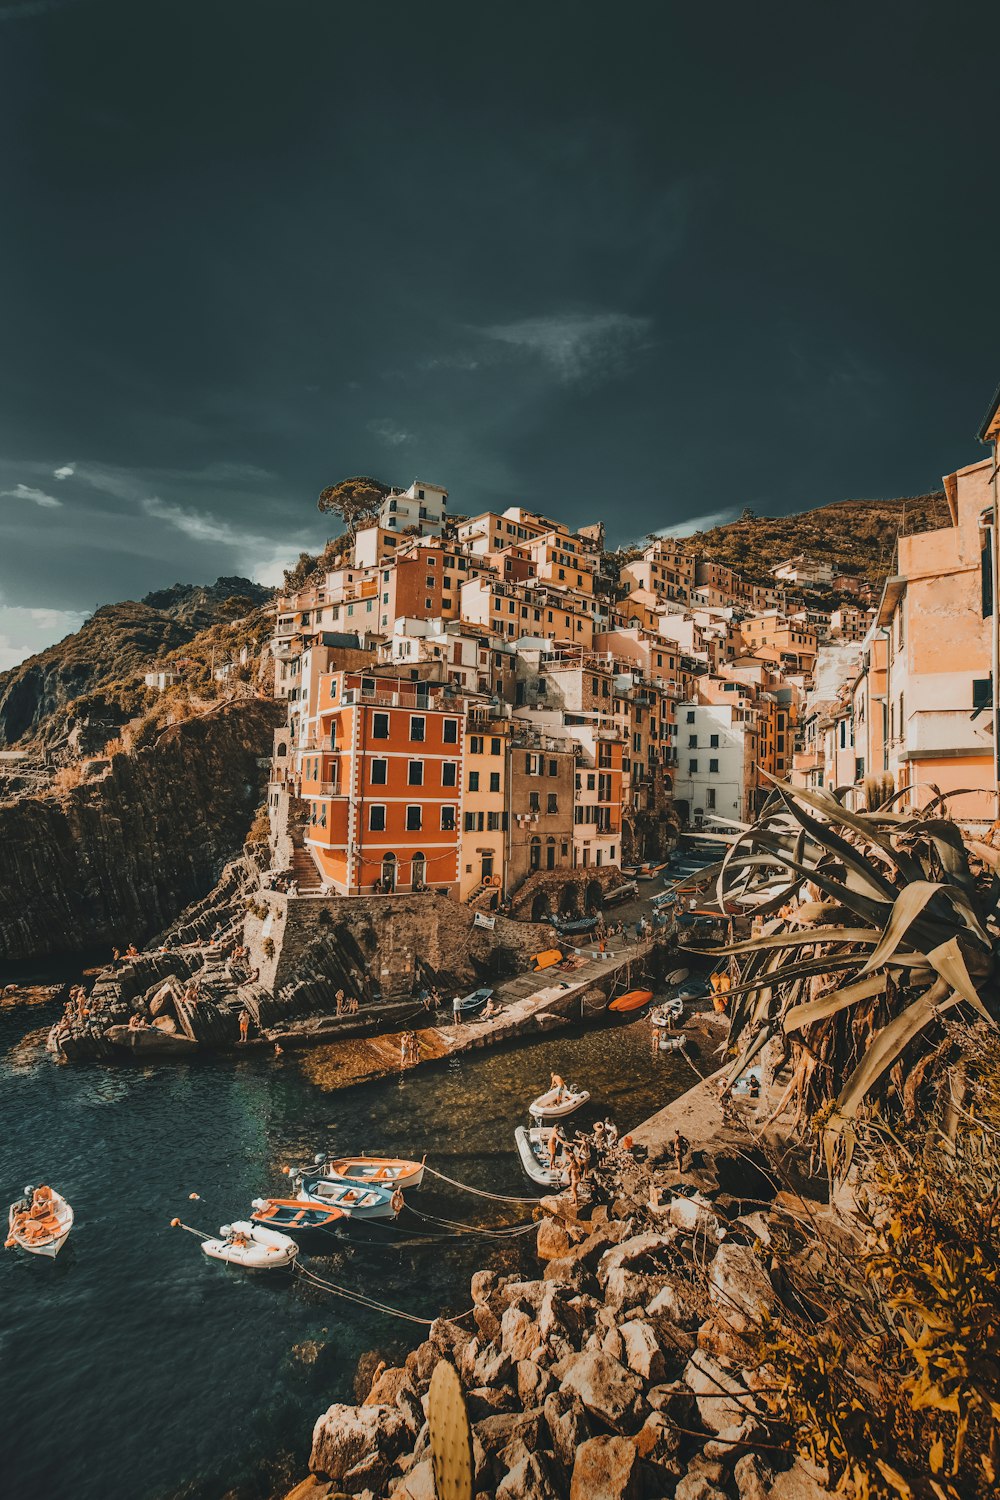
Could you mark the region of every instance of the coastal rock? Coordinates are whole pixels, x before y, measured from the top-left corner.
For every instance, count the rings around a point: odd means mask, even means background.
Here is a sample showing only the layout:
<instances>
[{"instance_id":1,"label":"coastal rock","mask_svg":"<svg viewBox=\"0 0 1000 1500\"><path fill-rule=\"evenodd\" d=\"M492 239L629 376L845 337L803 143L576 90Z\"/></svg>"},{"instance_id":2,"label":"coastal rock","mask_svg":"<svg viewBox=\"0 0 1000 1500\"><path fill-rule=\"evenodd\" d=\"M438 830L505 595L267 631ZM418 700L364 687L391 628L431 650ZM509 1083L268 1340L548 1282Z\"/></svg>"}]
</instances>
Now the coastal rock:
<instances>
[{"instance_id":1,"label":"coastal rock","mask_svg":"<svg viewBox=\"0 0 1000 1500\"><path fill-rule=\"evenodd\" d=\"M553 1376L534 1360L519 1361L516 1370L517 1392L518 1399L525 1409L541 1406L553 1386Z\"/></svg>"},{"instance_id":2,"label":"coastal rock","mask_svg":"<svg viewBox=\"0 0 1000 1500\"><path fill-rule=\"evenodd\" d=\"M546 1288L544 1280L537 1279L533 1280L510 1280L498 1292L499 1301L504 1308L515 1304L537 1311L541 1304Z\"/></svg>"},{"instance_id":3,"label":"coastal rock","mask_svg":"<svg viewBox=\"0 0 1000 1500\"><path fill-rule=\"evenodd\" d=\"M671 1199L668 1216L669 1224L676 1229L707 1239L709 1243L722 1241L727 1231L711 1201L699 1192L689 1196L678 1196Z\"/></svg>"},{"instance_id":4,"label":"coastal rock","mask_svg":"<svg viewBox=\"0 0 1000 1500\"><path fill-rule=\"evenodd\" d=\"M645 1306L656 1296L662 1285L662 1278L618 1267L609 1273L605 1282L605 1295L608 1305L615 1308Z\"/></svg>"},{"instance_id":5,"label":"coastal rock","mask_svg":"<svg viewBox=\"0 0 1000 1500\"><path fill-rule=\"evenodd\" d=\"M474 1422L485 1419L497 1414L516 1411L518 1402L514 1391L506 1385L474 1387L466 1391L466 1402L470 1421Z\"/></svg>"},{"instance_id":6,"label":"coastal rock","mask_svg":"<svg viewBox=\"0 0 1000 1500\"><path fill-rule=\"evenodd\" d=\"M527 1447L534 1448L538 1446L542 1423L541 1411L528 1413L513 1412L491 1416L475 1424L474 1430L481 1443L486 1454L492 1455L502 1452L515 1438L524 1442Z\"/></svg>"},{"instance_id":7,"label":"coastal rock","mask_svg":"<svg viewBox=\"0 0 1000 1500\"><path fill-rule=\"evenodd\" d=\"M555 1283L542 1284L544 1289L542 1299L537 1311L537 1325L542 1342L549 1342L555 1339L577 1339L585 1324L580 1311L565 1295L564 1289Z\"/></svg>"},{"instance_id":8,"label":"coastal rock","mask_svg":"<svg viewBox=\"0 0 1000 1500\"><path fill-rule=\"evenodd\" d=\"M641 1492L639 1455L634 1444L625 1438L614 1436L599 1436L588 1439L581 1444L576 1453L571 1477L570 1500L637 1500Z\"/></svg>"},{"instance_id":9,"label":"coastal rock","mask_svg":"<svg viewBox=\"0 0 1000 1500\"><path fill-rule=\"evenodd\" d=\"M445 1318L437 1318L431 1325L428 1335L428 1341L438 1350L441 1355L456 1360L462 1349L471 1341L472 1337L468 1330L457 1323Z\"/></svg>"},{"instance_id":10,"label":"coastal rock","mask_svg":"<svg viewBox=\"0 0 1000 1500\"><path fill-rule=\"evenodd\" d=\"M683 1437L673 1420L663 1412L653 1411L646 1419L642 1427L632 1440L640 1457L663 1467L676 1476L684 1472L683 1461L680 1457L683 1445Z\"/></svg>"},{"instance_id":11,"label":"coastal rock","mask_svg":"<svg viewBox=\"0 0 1000 1500\"><path fill-rule=\"evenodd\" d=\"M726 1500L725 1492L714 1484L702 1473L689 1471L678 1481L674 1494L674 1500Z\"/></svg>"},{"instance_id":12,"label":"coastal rock","mask_svg":"<svg viewBox=\"0 0 1000 1500\"><path fill-rule=\"evenodd\" d=\"M633 1423L636 1405L642 1393L642 1382L618 1361L601 1351L587 1351L571 1357L565 1363L568 1367L562 1376L560 1390L578 1395L587 1411L615 1430L622 1431Z\"/></svg>"},{"instance_id":13,"label":"coastal rock","mask_svg":"<svg viewBox=\"0 0 1000 1500\"><path fill-rule=\"evenodd\" d=\"M570 1391L558 1390L546 1396L543 1408L543 1413L555 1454L568 1471L572 1469L577 1448L590 1437L591 1432L585 1408L579 1396Z\"/></svg>"},{"instance_id":14,"label":"coastal rock","mask_svg":"<svg viewBox=\"0 0 1000 1500\"><path fill-rule=\"evenodd\" d=\"M473 1274L470 1284L470 1290L473 1302L478 1305L487 1304L497 1288L499 1278L496 1272L488 1270L480 1270Z\"/></svg>"},{"instance_id":15,"label":"coastal rock","mask_svg":"<svg viewBox=\"0 0 1000 1500\"><path fill-rule=\"evenodd\" d=\"M665 1282L646 1305L648 1315L665 1317L681 1329L694 1329L700 1321L700 1313L697 1305L696 1294L682 1283L670 1280Z\"/></svg>"},{"instance_id":16,"label":"coastal rock","mask_svg":"<svg viewBox=\"0 0 1000 1500\"><path fill-rule=\"evenodd\" d=\"M656 1263L674 1249L676 1236L653 1232L647 1232L633 1236L602 1253L597 1269L598 1284L604 1285L610 1273L620 1268L645 1270L656 1267Z\"/></svg>"},{"instance_id":17,"label":"coastal rock","mask_svg":"<svg viewBox=\"0 0 1000 1500\"><path fill-rule=\"evenodd\" d=\"M529 1359L542 1340L542 1335L534 1316L515 1304L507 1307L501 1320L501 1350L513 1362Z\"/></svg>"},{"instance_id":18,"label":"coastal rock","mask_svg":"<svg viewBox=\"0 0 1000 1500\"><path fill-rule=\"evenodd\" d=\"M830 1493L825 1487L823 1481L826 1477L821 1470L804 1458L799 1457L795 1459L790 1468L774 1475L769 1495L769 1500L830 1500Z\"/></svg>"},{"instance_id":19,"label":"coastal rock","mask_svg":"<svg viewBox=\"0 0 1000 1500\"><path fill-rule=\"evenodd\" d=\"M409 1373L404 1367L392 1367L383 1370L376 1375L369 1392L362 1404L366 1406L392 1405L397 1403L401 1391L405 1388L412 1391L413 1387Z\"/></svg>"},{"instance_id":20,"label":"coastal rock","mask_svg":"<svg viewBox=\"0 0 1000 1500\"><path fill-rule=\"evenodd\" d=\"M319 1418L314 1427L309 1466L312 1471L336 1480L343 1480L349 1470L376 1451L390 1460L402 1450L410 1435L401 1414L395 1407L383 1406L356 1407L337 1403L331 1406Z\"/></svg>"},{"instance_id":21,"label":"coastal rock","mask_svg":"<svg viewBox=\"0 0 1000 1500\"><path fill-rule=\"evenodd\" d=\"M399 1392L396 1399L396 1405L411 1434L415 1438L419 1433L424 1423L424 1412L421 1402L411 1387L405 1385Z\"/></svg>"},{"instance_id":22,"label":"coastal rock","mask_svg":"<svg viewBox=\"0 0 1000 1500\"><path fill-rule=\"evenodd\" d=\"M541 1221L538 1228L536 1242L536 1254L541 1261L548 1261L565 1256L571 1248L571 1241L566 1229L561 1222L546 1215Z\"/></svg>"},{"instance_id":23,"label":"coastal rock","mask_svg":"<svg viewBox=\"0 0 1000 1500\"><path fill-rule=\"evenodd\" d=\"M759 1259L749 1247L732 1243L721 1245L711 1264L708 1283L709 1297L718 1318L736 1332L743 1333L760 1326L762 1318L775 1307L777 1299L769 1278Z\"/></svg>"},{"instance_id":24,"label":"coastal rock","mask_svg":"<svg viewBox=\"0 0 1000 1500\"><path fill-rule=\"evenodd\" d=\"M698 1349L692 1356L684 1370L683 1381L695 1393L701 1423L712 1432L718 1434L741 1424L745 1418L754 1414L755 1406L752 1398L744 1385L710 1355Z\"/></svg>"},{"instance_id":25,"label":"coastal rock","mask_svg":"<svg viewBox=\"0 0 1000 1500\"><path fill-rule=\"evenodd\" d=\"M496 1500L560 1500L560 1492L555 1481L552 1465L544 1453L531 1453L514 1466L501 1481L496 1490Z\"/></svg>"},{"instance_id":26,"label":"coastal rock","mask_svg":"<svg viewBox=\"0 0 1000 1500\"><path fill-rule=\"evenodd\" d=\"M622 1324L618 1330L623 1348L622 1361L629 1369L647 1383L659 1381L665 1372L664 1360L655 1330L649 1323L639 1320L632 1320Z\"/></svg>"},{"instance_id":27,"label":"coastal rock","mask_svg":"<svg viewBox=\"0 0 1000 1500\"><path fill-rule=\"evenodd\" d=\"M475 1306L473 1316L482 1343L492 1342L499 1337L501 1329L500 1321L488 1304L482 1303Z\"/></svg>"},{"instance_id":28,"label":"coastal rock","mask_svg":"<svg viewBox=\"0 0 1000 1500\"><path fill-rule=\"evenodd\" d=\"M545 1266L544 1279L559 1282L569 1289L581 1293L594 1284L591 1273L583 1262L570 1255L552 1260Z\"/></svg>"},{"instance_id":29,"label":"coastal rock","mask_svg":"<svg viewBox=\"0 0 1000 1500\"><path fill-rule=\"evenodd\" d=\"M437 1500L437 1496L431 1459L428 1457L417 1463L404 1477L401 1482L393 1491L394 1500Z\"/></svg>"},{"instance_id":30,"label":"coastal rock","mask_svg":"<svg viewBox=\"0 0 1000 1500\"><path fill-rule=\"evenodd\" d=\"M648 1390L646 1398L653 1410L666 1414L681 1427L691 1428L696 1419L697 1410L694 1392L681 1380L656 1385Z\"/></svg>"}]
</instances>

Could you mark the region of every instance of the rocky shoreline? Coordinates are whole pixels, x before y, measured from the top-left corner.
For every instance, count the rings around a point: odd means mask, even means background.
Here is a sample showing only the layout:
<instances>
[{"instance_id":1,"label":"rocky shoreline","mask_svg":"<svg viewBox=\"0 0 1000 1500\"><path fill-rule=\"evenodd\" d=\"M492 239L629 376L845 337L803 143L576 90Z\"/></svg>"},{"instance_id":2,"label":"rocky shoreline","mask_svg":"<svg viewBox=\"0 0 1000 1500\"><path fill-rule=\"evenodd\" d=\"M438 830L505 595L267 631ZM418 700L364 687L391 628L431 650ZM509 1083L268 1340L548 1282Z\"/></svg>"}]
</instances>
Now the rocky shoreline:
<instances>
[{"instance_id":1,"label":"rocky shoreline","mask_svg":"<svg viewBox=\"0 0 1000 1500\"><path fill-rule=\"evenodd\" d=\"M820 1500L824 1476L794 1452L767 1412L767 1384L755 1339L769 1316L780 1314L784 1283L769 1250L780 1223L806 1207L795 1192L779 1191L754 1162L761 1146L738 1104L726 1104L727 1130L713 1134L721 1106L716 1079L707 1079L633 1133L633 1151L620 1152L596 1175L592 1203L577 1210L565 1195L540 1200L536 1249L541 1272L535 1280L484 1269L472 1276L470 1311L431 1323L425 1340L398 1367L377 1366L359 1405L333 1404L315 1421L308 1477L291 1491L286 1500L329 1500L346 1492L370 1500L436 1500L426 1410L431 1375L441 1359L458 1371L473 1433L474 1493L480 1500L638 1500L659 1496L683 1500ZM673 1134L680 1120L693 1132L680 1172L674 1159ZM817 1199L807 1211L827 1212Z\"/></svg>"}]
</instances>

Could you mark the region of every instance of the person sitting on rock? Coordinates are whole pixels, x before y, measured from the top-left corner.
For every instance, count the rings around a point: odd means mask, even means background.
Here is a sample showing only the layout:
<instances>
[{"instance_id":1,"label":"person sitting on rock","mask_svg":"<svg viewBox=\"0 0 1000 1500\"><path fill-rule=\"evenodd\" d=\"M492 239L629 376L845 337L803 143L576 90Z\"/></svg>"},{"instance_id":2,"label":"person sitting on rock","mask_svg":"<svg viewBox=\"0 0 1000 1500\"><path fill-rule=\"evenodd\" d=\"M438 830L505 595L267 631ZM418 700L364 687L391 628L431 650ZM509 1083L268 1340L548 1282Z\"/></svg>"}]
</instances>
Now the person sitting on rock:
<instances>
[{"instance_id":1,"label":"person sitting on rock","mask_svg":"<svg viewBox=\"0 0 1000 1500\"><path fill-rule=\"evenodd\" d=\"M134 958L139 956L139 951L134 942L129 944L125 956L128 958Z\"/></svg>"}]
</instances>

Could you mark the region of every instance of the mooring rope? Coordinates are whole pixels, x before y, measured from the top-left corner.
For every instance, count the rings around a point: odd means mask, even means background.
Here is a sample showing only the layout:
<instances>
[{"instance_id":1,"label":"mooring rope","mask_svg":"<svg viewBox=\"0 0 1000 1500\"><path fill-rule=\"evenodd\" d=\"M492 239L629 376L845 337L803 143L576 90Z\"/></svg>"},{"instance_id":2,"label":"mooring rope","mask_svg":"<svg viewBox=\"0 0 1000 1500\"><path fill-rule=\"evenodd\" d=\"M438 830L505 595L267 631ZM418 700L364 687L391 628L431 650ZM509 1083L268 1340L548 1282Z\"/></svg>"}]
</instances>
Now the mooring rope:
<instances>
[{"instance_id":1,"label":"mooring rope","mask_svg":"<svg viewBox=\"0 0 1000 1500\"><path fill-rule=\"evenodd\" d=\"M429 1328L437 1319L424 1318L402 1311L353 1289L344 1287L321 1276L303 1265L296 1265L297 1273L311 1284L317 1287L363 1307L389 1315ZM456 1317L444 1320L457 1322L471 1315L475 1308L471 1308Z\"/></svg>"},{"instance_id":2,"label":"mooring rope","mask_svg":"<svg viewBox=\"0 0 1000 1500\"><path fill-rule=\"evenodd\" d=\"M494 1228L469 1226L462 1225L457 1222L426 1214L409 1206L410 1213L427 1222L446 1226L454 1230L459 1234L469 1234L495 1238L513 1238L528 1232L536 1227L536 1221L533 1219L517 1225Z\"/></svg>"},{"instance_id":3,"label":"mooring rope","mask_svg":"<svg viewBox=\"0 0 1000 1500\"><path fill-rule=\"evenodd\" d=\"M473 1195L499 1202L537 1205L538 1201L537 1197L521 1197L491 1193L486 1190L477 1188L452 1178L425 1164L424 1171L449 1184Z\"/></svg>"}]
</instances>

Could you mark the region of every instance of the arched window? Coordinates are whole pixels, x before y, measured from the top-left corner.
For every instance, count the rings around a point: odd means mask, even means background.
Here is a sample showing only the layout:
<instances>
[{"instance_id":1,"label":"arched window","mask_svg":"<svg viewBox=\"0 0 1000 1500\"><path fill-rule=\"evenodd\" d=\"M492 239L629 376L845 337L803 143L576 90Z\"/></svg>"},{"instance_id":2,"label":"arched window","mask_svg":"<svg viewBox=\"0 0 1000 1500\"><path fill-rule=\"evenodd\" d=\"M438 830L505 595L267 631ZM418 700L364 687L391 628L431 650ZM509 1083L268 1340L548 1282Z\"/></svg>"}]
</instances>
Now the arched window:
<instances>
[{"instance_id":1,"label":"arched window","mask_svg":"<svg viewBox=\"0 0 1000 1500\"><path fill-rule=\"evenodd\" d=\"M287 745L284 741L278 743L275 753L277 757L281 757L282 758L287 756Z\"/></svg>"},{"instance_id":2,"label":"arched window","mask_svg":"<svg viewBox=\"0 0 1000 1500\"><path fill-rule=\"evenodd\" d=\"M554 837L549 836L546 841L546 868L550 870L555 869L556 852L555 841Z\"/></svg>"},{"instance_id":3,"label":"arched window","mask_svg":"<svg viewBox=\"0 0 1000 1500\"><path fill-rule=\"evenodd\" d=\"M529 857L530 867L531 871L536 871L540 868L541 860L541 842L539 836L532 836L530 843Z\"/></svg>"}]
</instances>

